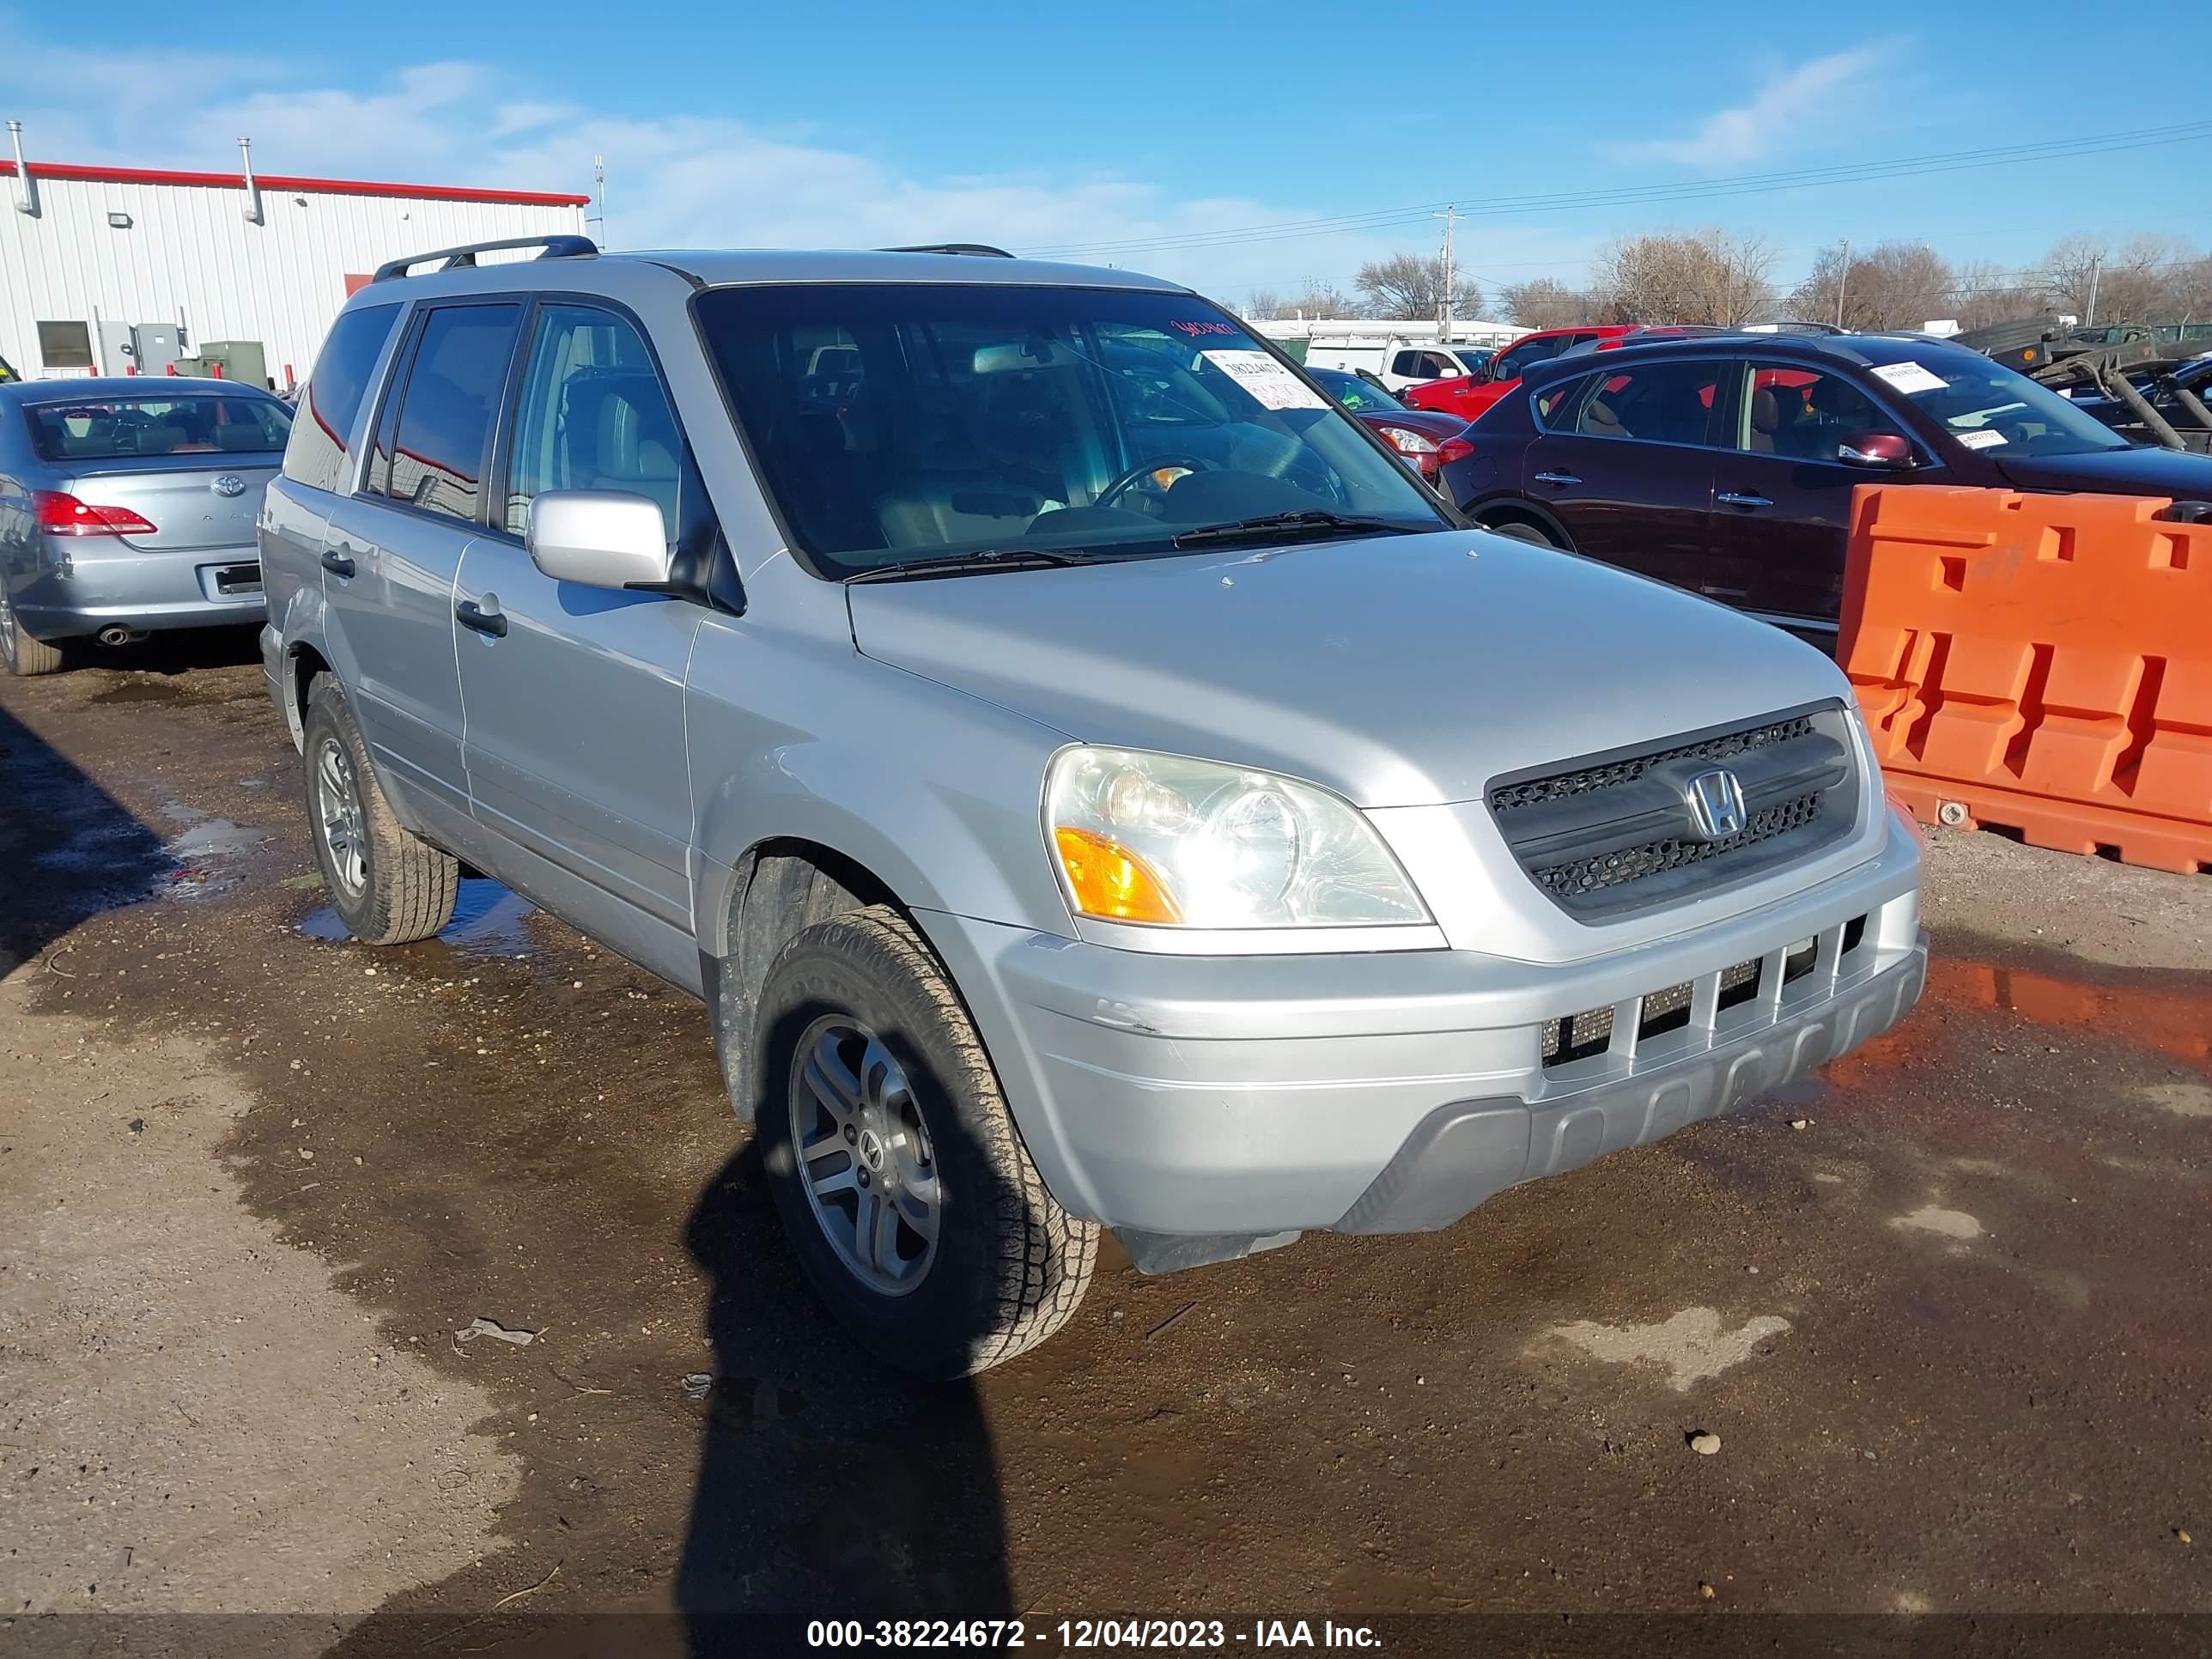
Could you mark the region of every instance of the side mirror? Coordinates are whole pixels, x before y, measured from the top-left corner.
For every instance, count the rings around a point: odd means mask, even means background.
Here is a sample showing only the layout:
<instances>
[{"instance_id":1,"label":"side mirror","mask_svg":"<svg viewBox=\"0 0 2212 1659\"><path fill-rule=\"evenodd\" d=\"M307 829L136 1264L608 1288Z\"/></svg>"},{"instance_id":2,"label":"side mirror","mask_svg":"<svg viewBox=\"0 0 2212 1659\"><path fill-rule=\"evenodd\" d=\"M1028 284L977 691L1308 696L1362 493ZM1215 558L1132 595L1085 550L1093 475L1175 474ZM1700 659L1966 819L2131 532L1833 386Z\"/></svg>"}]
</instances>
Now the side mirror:
<instances>
[{"instance_id":1,"label":"side mirror","mask_svg":"<svg viewBox=\"0 0 2212 1659\"><path fill-rule=\"evenodd\" d=\"M1838 442L1838 459L1844 464L1875 470L1897 471L1909 469L1913 464L1909 441L1898 434L1882 432L1853 433Z\"/></svg>"},{"instance_id":2,"label":"side mirror","mask_svg":"<svg viewBox=\"0 0 2212 1659\"><path fill-rule=\"evenodd\" d=\"M534 565L553 579L598 588L657 590L665 588L671 579L672 562L660 507L646 495L623 490L554 490L539 493L529 504L525 543Z\"/></svg>"}]
</instances>

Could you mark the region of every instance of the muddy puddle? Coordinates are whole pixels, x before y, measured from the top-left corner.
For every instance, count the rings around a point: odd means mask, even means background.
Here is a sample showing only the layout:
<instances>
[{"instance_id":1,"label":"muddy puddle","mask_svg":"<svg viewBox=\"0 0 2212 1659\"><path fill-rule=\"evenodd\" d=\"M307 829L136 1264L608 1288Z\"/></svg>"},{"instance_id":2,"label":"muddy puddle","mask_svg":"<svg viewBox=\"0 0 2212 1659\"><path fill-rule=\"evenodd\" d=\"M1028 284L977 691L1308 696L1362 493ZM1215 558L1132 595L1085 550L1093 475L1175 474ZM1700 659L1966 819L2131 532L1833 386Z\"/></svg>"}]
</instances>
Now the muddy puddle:
<instances>
[{"instance_id":1,"label":"muddy puddle","mask_svg":"<svg viewBox=\"0 0 2212 1659\"><path fill-rule=\"evenodd\" d=\"M472 954L512 957L533 954L538 947L525 925L537 909L529 902L496 881L477 878L461 881L452 921L436 936L438 943ZM297 931L308 939L329 943L350 944L352 936L333 907L319 907L297 924Z\"/></svg>"}]
</instances>

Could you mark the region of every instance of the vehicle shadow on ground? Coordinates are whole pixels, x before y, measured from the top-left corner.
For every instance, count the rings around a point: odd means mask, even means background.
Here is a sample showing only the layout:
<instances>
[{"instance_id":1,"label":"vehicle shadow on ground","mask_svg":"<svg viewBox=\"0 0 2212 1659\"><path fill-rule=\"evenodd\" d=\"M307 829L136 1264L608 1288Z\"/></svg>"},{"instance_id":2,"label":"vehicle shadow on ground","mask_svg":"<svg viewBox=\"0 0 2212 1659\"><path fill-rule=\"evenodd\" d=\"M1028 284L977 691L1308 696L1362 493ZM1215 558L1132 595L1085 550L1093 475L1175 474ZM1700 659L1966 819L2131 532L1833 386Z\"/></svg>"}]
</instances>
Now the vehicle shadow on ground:
<instances>
[{"instance_id":1,"label":"vehicle shadow on ground","mask_svg":"<svg viewBox=\"0 0 2212 1659\"><path fill-rule=\"evenodd\" d=\"M70 929L97 914L155 897L173 866L161 838L58 751L3 707L0 707L0 978L46 953Z\"/></svg>"},{"instance_id":2,"label":"vehicle shadow on ground","mask_svg":"<svg viewBox=\"0 0 2212 1659\"><path fill-rule=\"evenodd\" d=\"M757 1151L749 1144L708 1184L688 1224L685 1243L708 1285L706 1323L716 1372L675 1594L697 1654L758 1650L745 1614L1005 1617L1012 1608L996 1455L973 1382L918 1382L894 1374L823 1325L827 1316L803 1285L776 1230ZM817 1325L802 1338L829 1379L804 1395L758 1376L766 1329L796 1319ZM988 1207L1001 1195L969 1195Z\"/></svg>"}]
</instances>

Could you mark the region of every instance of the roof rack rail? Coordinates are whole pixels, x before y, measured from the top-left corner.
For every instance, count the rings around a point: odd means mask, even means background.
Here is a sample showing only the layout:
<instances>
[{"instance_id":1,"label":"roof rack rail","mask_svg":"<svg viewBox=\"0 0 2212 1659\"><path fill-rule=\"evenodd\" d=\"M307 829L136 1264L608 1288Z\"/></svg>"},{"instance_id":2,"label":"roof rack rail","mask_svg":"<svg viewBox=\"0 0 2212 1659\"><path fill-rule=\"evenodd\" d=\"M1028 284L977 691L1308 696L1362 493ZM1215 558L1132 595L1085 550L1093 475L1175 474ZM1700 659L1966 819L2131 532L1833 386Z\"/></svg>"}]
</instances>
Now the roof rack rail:
<instances>
[{"instance_id":1,"label":"roof rack rail","mask_svg":"<svg viewBox=\"0 0 2212 1659\"><path fill-rule=\"evenodd\" d=\"M889 247L878 250L883 252L930 253L1008 258L1016 257L1007 251L994 246L970 242L948 242L945 243Z\"/></svg>"},{"instance_id":2,"label":"roof rack rail","mask_svg":"<svg viewBox=\"0 0 2212 1659\"><path fill-rule=\"evenodd\" d=\"M430 251L388 261L376 268L372 281L377 283L407 276L413 266L443 259L440 270L475 268L480 252L533 247L541 249L540 258L595 257L600 250L590 239L580 234L562 234L489 240Z\"/></svg>"}]
</instances>

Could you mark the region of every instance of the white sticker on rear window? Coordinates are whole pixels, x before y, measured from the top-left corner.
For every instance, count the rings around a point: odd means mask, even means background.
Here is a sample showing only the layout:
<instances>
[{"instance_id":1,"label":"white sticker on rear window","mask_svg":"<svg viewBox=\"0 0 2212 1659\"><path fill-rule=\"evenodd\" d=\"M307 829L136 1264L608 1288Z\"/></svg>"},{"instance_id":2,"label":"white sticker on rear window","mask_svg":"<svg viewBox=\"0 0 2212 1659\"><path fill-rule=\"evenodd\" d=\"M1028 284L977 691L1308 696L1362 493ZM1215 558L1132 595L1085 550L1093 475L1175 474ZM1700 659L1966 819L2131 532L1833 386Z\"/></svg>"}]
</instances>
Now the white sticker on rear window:
<instances>
[{"instance_id":1,"label":"white sticker on rear window","mask_svg":"<svg viewBox=\"0 0 2212 1659\"><path fill-rule=\"evenodd\" d=\"M1961 446L1972 449L1981 449L2002 446L2008 441L2003 434L1987 428L1963 431L1955 434Z\"/></svg>"},{"instance_id":2,"label":"white sticker on rear window","mask_svg":"<svg viewBox=\"0 0 2212 1659\"><path fill-rule=\"evenodd\" d=\"M1916 362L1905 361L1873 368L1872 373L1893 388L1909 396L1946 390L1948 383Z\"/></svg>"},{"instance_id":3,"label":"white sticker on rear window","mask_svg":"<svg viewBox=\"0 0 2212 1659\"><path fill-rule=\"evenodd\" d=\"M1326 399L1262 350L1249 349L1206 350L1201 354L1205 359L1226 374L1265 408L1274 410L1328 407Z\"/></svg>"}]
</instances>

